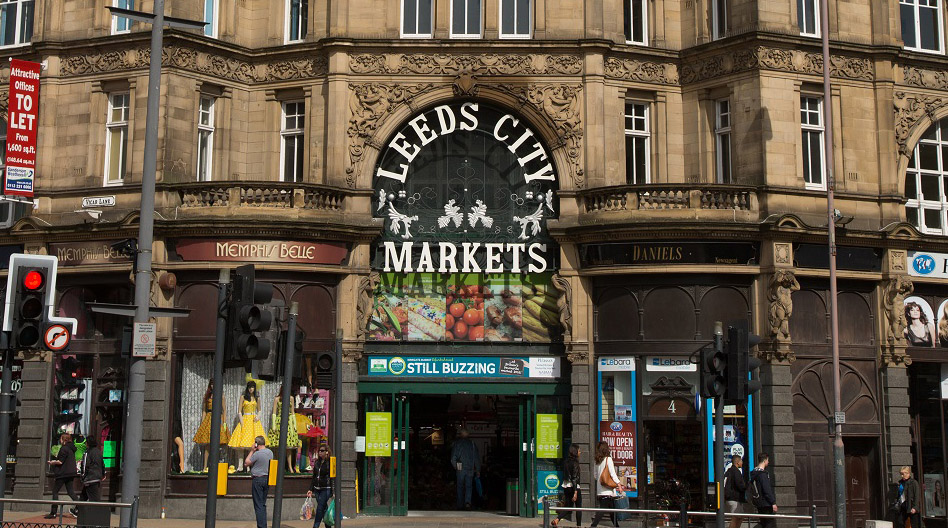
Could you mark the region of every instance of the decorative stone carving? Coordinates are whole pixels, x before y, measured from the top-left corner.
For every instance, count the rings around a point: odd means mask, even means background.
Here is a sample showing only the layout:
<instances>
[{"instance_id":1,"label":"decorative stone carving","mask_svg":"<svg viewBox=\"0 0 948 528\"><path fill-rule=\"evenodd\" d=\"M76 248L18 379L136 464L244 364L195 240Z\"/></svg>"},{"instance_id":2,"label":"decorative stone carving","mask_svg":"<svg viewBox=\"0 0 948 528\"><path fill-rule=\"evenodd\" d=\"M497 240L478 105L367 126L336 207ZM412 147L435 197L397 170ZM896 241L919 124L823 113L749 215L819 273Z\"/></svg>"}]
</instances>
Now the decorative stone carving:
<instances>
[{"instance_id":1,"label":"decorative stone carving","mask_svg":"<svg viewBox=\"0 0 948 528\"><path fill-rule=\"evenodd\" d=\"M903 250L889 250L889 267L892 272L906 272L906 252Z\"/></svg>"},{"instance_id":2,"label":"decorative stone carving","mask_svg":"<svg viewBox=\"0 0 948 528\"><path fill-rule=\"evenodd\" d=\"M380 118L387 113L391 112L417 95L434 88L434 84L396 84L367 83L363 84L349 84L350 94L349 106L351 115L347 130L347 147L349 154L349 163L346 169L346 179L348 187L354 187L356 183L355 167L364 158L366 142L373 137L377 129Z\"/></svg>"},{"instance_id":3,"label":"decorative stone carving","mask_svg":"<svg viewBox=\"0 0 948 528\"><path fill-rule=\"evenodd\" d=\"M567 358L570 363L575 365L578 364L587 364L590 359L588 345L587 343L567 343Z\"/></svg>"},{"instance_id":4,"label":"decorative stone carving","mask_svg":"<svg viewBox=\"0 0 948 528\"><path fill-rule=\"evenodd\" d=\"M823 74L822 54L804 52L806 51L761 47L752 49L739 50L696 60L682 64L680 76L683 84L691 83L739 72L757 69L763 69L808 74ZM870 81L874 80L874 71L871 63L868 59L835 55L830 58L832 76L842 78Z\"/></svg>"},{"instance_id":5,"label":"decorative stone carving","mask_svg":"<svg viewBox=\"0 0 948 528\"><path fill-rule=\"evenodd\" d=\"M919 68L907 65L903 67L903 73L904 83L908 85L926 88L942 90L948 90L948 71L943 70L939 71Z\"/></svg>"},{"instance_id":6,"label":"decorative stone carving","mask_svg":"<svg viewBox=\"0 0 948 528\"><path fill-rule=\"evenodd\" d=\"M788 265L792 265L792 248L790 243L774 243L774 258L776 264Z\"/></svg>"},{"instance_id":7,"label":"decorative stone carving","mask_svg":"<svg viewBox=\"0 0 948 528\"><path fill-rule=\"evenodd\" d=\"M343 363L356 363L362 359L364 352L363 342L350 342L344 341L342 349L342 359Z\"/></svg>"},{"instance_id":8,"label":"decorative stone carving","mask_svg":"<svg viewBox=\"0 0 948 528\"><path fill-rule=\"evenodd\" d=\"M904 299L914 291L914 286L911 280L905 275L897 275L889 280L884 287L883 304L887 321L886 334L886 340L890 345L905 346L904 329L907 327L904 306Z\"/></svg>"},{"instance_id":9,"label":"decorative stone carving","mask_svg":"<svg viewBox=\"0 0 948 528\"><path fill-rule=\"evenodd\" d=\"M948 99L938 97L909 94L900 91L895 93L895 110L896 114L895 125L895 134L899 152L907 157L911 156L913 146L907 144L910 135L918 120L927 115L933 122L938 109L948 104Z\"/></svg>"},{"instance_id":10,"label":"decorative stone carving","mask_svg":"<svg viewBox=\"0 0 948 528\"><path fill-rule=\"evenodd\" d=\"M557 306L559 313L559 320L564 332L563 337L565 342L572 342L572 315L571 311L572 299L572 293L571 286L568 280L558 274L552 275L552 285L561 293L557 301Z\"/></svg>"},{"instance_id":11,"label":"decorative stone carving","mask_svg":"<svg viewBox=\"0 0 948 528\"><path fill-rule=\"evenodd\" d=\"M477 95L477 77L473 76L470 72L463 72L455 78L454 87L454 95L472 97Z\"/></svg>"},{"instance_id":12,"label":"decorative stone carving","mask_svg":"<svg viewBox=\"0 0 948 528\"><path fill-rule=\"evenodd\" d=\"M362 74L424 74L457 75L464 71L482 75L573 75L581 73L583 68L583 59L578 55L490 54L465 55L445 54L408 54L390 53L388 54L359 54L350 56L350 68L353 73Z\"/></svg>"},{"instance_id":13,"label":"decorative stone carving","mask_svg":"<svg viewBox=\"0 0 948 528\"><path fill-rule=\"evenodd\" d=\"M663 64L650 61L642 61L626 58L608 57L604 65L607 77L664 84L676 84L678 80L677 67L673 64Z\"/></svg>"},{"instance_id":14,"label":"decorative stone carving","mask_svg":"<svg viewBox=\"0 0 948 528\"><path fill-rule=\"evenodd\" d=\"M357 321L356 336L360 339L364 339L368 323L371 316L375 292L380 280L380 275L376 272L372 272L368 276L364 276L359 279L358 289L357 310Z\"/></svg>"},{"instance_id":15,"label":"decorative stone carving","mask_svg":"<svg viewBox=\"0 0 948 528\"><path fill-rule=\"evenodd\" d=\"M772 276L768 293L768 298L770 302L769 313L770 335L777 343L787 343L791 342L789 327L789 320L792 314L792 292L800 290L800 286L792 271L777 269Z\"/></svg>"}]
</instances>

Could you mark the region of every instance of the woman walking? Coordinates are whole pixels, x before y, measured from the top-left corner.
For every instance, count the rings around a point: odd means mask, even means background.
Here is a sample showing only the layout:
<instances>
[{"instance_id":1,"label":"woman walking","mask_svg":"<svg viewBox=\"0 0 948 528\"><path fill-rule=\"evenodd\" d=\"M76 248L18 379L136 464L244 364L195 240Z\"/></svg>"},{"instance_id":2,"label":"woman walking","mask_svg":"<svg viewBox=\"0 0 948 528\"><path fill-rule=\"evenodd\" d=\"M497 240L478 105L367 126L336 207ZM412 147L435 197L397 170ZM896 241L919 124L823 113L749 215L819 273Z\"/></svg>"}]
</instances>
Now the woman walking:
<instances>
[{"instance_id":1,"label":"woman walking","mask_svg":"<svg viewBox=\"0 0 948 528\"><path fill-rule=\"evenodd\" d=\"M616 499L619 493L623 493L624 489L616 472L608 442L601 441L597 444L595 460L597 464L596 469L597 480L596 484L598 508L605 509L614 509ZM596 527L606 512L598 511L594 516L591 527ZM614 511L609 513L613 526L618 527L616 515Z\"/></svg>"},{"instance_id":2,"label":"woman walking","mask_svg":"<svg viewBox=\"0 0 948 528\"><path fill-rule=\"evenodd\" d=\"M563 461L563 471L565 476L565 480L562 486L564 491L565 507L571 507L582 508L582 498L580 488L580 471L579 456L581 452L578 445L572 444L569 449L567 458ZM551 524L556 528L561 519L571 519L573 512L561 510ZM582 511L576 511L576 526L581 526Z\"/></svg>"},{"instance_id":3,"label":"woman walking","mask_svg":"<svg viewBox=\"0 0 948 528\"><path fill-rule=\"evenodd\" d=\"M920 515L920 487L918 481L912 477L911 468L908 466L903 466L900 470L901 479L898 484L899 521L896 528L921 528Z\"/></svg>"},{"instance_id":4,"label":"woman walking","mask_svg":"<svg viewBox=\"0 0 948 528\"><path fill-rule=\"evenodd\" d=\"M307 493L307 497L316 497L316 504L313 528L319 528L319 527L328 508L328 503L333 494L334 485L334 478L330 478L330 451L328 445L324 444L319 446L317 453L317 459L314 465L310 490Z\"/></svg>"}]
</instances>

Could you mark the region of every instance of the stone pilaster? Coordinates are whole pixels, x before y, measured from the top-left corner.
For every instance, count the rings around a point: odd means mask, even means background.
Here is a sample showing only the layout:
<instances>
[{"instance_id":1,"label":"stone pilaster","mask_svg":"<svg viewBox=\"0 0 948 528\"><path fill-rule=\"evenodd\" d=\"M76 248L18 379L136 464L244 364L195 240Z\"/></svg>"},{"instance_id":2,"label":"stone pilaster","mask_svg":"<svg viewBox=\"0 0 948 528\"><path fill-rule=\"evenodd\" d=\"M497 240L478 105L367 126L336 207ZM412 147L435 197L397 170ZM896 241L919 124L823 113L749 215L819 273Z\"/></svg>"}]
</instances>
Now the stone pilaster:
<instances>
[{"instance_id":1,"label":"stone pilaster","mask_svg":"<svg viewBox=\"0 0 948 528\"><path fill-rule=\"evenodd\" d=\"M584 455L580 457L581 475L591 475L593 471L591 461L593 456L594 442L596 438L594 427L599 427L595 420L596 412L594 405L595 399L591 396L595 388L591 386L591 361L588 343L576 343L568 345L567 357L571 365L571 372L570 376L571 392L570 398L571 408L569 419L573 425L571 442L579 446Z\"/></svg>"},{"instance_id":2,"label":"stone pilaster","mask_svg":"<svg viewBox=\"0 0 948 528\"><path fill-rule=\"evenodd\" d=\"M797 504L794 447L793 416L791 387L793 379L789 361L764 363L760 368L760 379L762 383L762 389L759 393L759 414L760 436L758 452L764 451L770 455L770 469L774 478L775 491L778 506L793 508Z\"/></svg>"},{"instance_id":3,"label":"stone pilaster","mask_svg":"<svg viewBox=\"0 0 948 528\"><path fill-rule=\"evenodd\" d=\"M336 394L341 394L341 400L339 404L341 430L332 434L341 434L341 452L335 453L338 462L337 466L338 470L337 478L341 478L341 487L342 491L341 504L343 514L350 517L355 515L357 498L355 490L355 486L357 471L357 457L354 444L358 431L359 416L358 411L358 385L359 361L362 356L363 342L345 342L343 346L342 377L342 387L336 390Z\"/></svg>"},{"instance_id":4,"label":"stone pilaster","mask_svg":"<svg viewBox=\"0 0 948 528\"><path fill-rule=\"evenodd\" d=\"M885 366L882 370L883 389L882 389L885 444L888 446L885 454L886 482L890 483L895 482L900 478L899 471L902 466L911 466L912 462L909 405L909 381L907 368L903 367ZM887 488L887 493L892 491Z\"/></svg>"},{"instance_id":5,"label":"stone pilaster","mask_svg":"<svg viewBox=\"0 0 948 528\"><path fill-rule=\"evenodd\" d=\"M49 446L48 403L50 399L49 389L51 385L49 378L51 364L47 361L25 361L21 375L22 385L18 395L20 400L17 445L16 483L13 498L42 498L44 493Z\"/></svg>"}]
</instances>

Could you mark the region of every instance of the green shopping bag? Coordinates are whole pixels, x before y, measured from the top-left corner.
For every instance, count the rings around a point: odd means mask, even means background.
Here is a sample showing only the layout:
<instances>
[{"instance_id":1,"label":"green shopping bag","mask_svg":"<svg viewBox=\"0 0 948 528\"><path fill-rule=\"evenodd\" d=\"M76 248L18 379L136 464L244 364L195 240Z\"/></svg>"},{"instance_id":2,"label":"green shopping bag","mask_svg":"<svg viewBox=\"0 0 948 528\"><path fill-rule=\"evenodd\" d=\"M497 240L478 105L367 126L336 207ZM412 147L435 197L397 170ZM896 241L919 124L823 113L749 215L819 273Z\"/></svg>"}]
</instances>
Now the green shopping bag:
<instances>
[{"instance_id":1,"label":"green shopping bag","mask_svg":"<svg viewBox=\"0 0 948 528\"><path fill-rule=\"evenodd\" d=\"M324 513L323 521L326 526L333 526L335 521L335 510L334 497L330 499L325 515Z\"/></svg>"}]
</instances>

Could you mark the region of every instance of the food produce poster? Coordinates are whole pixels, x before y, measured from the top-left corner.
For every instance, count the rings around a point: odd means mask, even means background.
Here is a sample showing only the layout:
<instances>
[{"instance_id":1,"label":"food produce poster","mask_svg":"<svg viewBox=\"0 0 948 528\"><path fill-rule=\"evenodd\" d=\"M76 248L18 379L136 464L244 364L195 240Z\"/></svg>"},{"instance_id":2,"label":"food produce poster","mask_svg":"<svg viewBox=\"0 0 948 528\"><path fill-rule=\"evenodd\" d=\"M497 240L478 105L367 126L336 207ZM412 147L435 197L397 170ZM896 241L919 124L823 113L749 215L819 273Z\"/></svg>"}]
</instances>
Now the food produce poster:
<instances>
[{"instance_id":1,"label":"food produce poster","mask_svg":"<svg viewBox=\"0 0 948 528\"><path fill-rule=\"evenodd\" d=\"M562 442L562 436L563 424L562 415L558 414L537 414L536 419L537 441L537 458L546 459L559 459L563 457Z\"/></svg>"},{"instance_id":2,"label":"food produce poster","mask_svg":"<svg viewBox=\"0 0 948 528\"><path fill-rule=\"evenodd\" d=\"M562 331L560 323L558 303L560 292L552 286L551 273L535 274L488 274L389 273L381 275L374 293L374 303L367 327L367 341L529 342L544 343L561 339Z\"/></svg>"},{"instance_id":3,"label":"food produce poster","mask_svg":"<svg viewBox=\"0 0 948 528\"><path fill-rule=\"evenodd\" d=\"M559 378L561 367L559 358L490 357L474 356L369 356L368 376L430 377L475 378Z\"/></svg>"},{"instance_id":4,"label":"food produce poster","mask_svg":"<svg viewBox=\"0 0 948 528\"><path fill-rule=\"evenodd\" d=\"M366 439L365 456L391 457L392 430L392 414L389 412L366 412Z\"/></svg>"}]
</instances>

